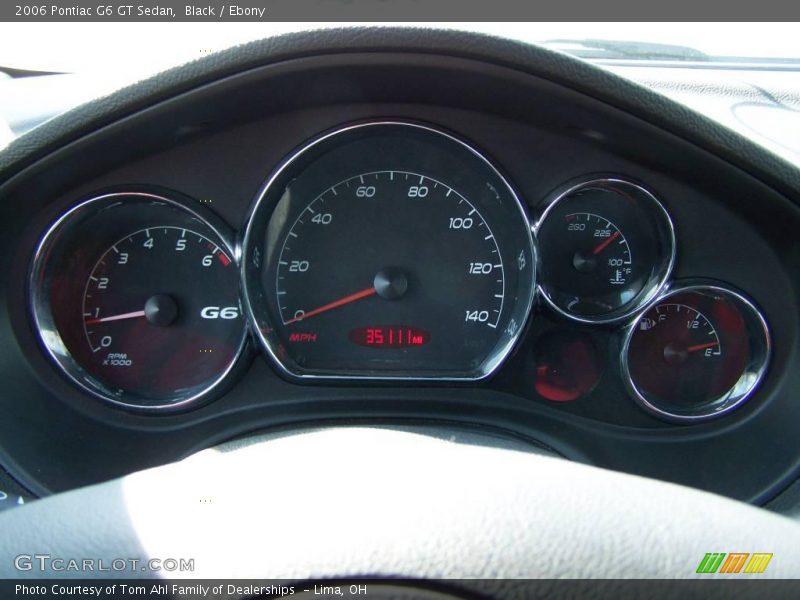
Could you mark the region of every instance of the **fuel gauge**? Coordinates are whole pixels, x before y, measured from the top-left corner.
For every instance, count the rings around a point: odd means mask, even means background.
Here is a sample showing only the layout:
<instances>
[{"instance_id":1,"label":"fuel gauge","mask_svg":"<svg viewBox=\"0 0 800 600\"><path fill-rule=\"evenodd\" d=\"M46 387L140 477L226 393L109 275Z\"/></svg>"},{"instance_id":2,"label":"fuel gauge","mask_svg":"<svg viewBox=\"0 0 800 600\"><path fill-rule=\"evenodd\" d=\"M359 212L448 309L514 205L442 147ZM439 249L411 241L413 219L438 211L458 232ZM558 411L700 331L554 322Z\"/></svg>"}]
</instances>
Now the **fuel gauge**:
<instances>
[{"instance_id":1,"label":"fuel gauge","mask_svg":"<svg viewBox=\"0 0 800 600\"><path fill-rule=\"evenodd\" d=\"M669 420L690 421L713 417L728 411L745 401L757 387L765 371L770 347L767 326L761 314L752 303L739 293L720 285L691 282L672 289L629 327L623 346L622 363L624 379L633 396L646 410Z\"/></svg>"},{"instance_id":2,"label":"fuel gauge","mask_svg":"<svg viewBox=\"0 0 800 600\"><path fill-rule=\"evenodd\" d=\"M536 227L541 257L541 277L540 292L547 303L558 313L578 322L607 323L623 319L642 307L658 293L670 273L674 259L674 234L669 216L656 197L640 186L623 180L606 178L589 180L569 187L551 201Z\"/></svg>"}]
</instances>

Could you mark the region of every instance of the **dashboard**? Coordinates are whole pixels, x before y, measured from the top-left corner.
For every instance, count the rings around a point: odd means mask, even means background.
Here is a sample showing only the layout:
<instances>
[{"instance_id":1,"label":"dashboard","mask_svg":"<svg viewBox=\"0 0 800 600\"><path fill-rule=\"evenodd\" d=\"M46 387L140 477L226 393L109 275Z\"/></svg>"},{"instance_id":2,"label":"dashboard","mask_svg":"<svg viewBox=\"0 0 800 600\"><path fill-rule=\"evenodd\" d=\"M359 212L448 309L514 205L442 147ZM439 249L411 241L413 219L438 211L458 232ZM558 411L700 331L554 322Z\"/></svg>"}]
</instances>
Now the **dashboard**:
<instances>
[{"instance_id":1,"label":"dashboard","mask_svg":"<svg viewBox=\"0 0 800 600\"><path fill-rule=\"evenodd\" d=\"M758 387L769 363L770 337L764 316L752 302L723 283L669 280L677 251L671 216L651 192L623 177L591 176L551 194L537 223L532 223L512 186L479 150L433 127L399 121L373 121L334 130L305 145L270 175L246 217L243 235L235 236L211 213L204 216L197 201L166 190L106 192L81 201L57 220L41 240L33 260L29 292L35 327L52 360L77 386L110 403L133 410L182 410L209 397L236 371L250 330L276 370L293 380L470 382L493 376L514 349L530 318L538 282L542 306L569 323L627 326L617 360L622 381L643 408L674 421L717 417L745 401ZM558 328L537 342L530 375L537 396L555 402L576 402L599 385L605 362L589 333Z\"/></svg>"},{"instance_id":2,"label":"dashboard","mask_svg":"<svg viewBox=\"0 0 800 600\"><path fill-rule=\"evenodd\" d=\"M449 51L405 50L379 46L371 52L322 52L217 75L132 107L20 168L2 184L3 328L0 464L34 495L66 490L186 456L201 448L256 431L335 423L446 423L508 435L580 462L672 481L763 504L795 480L800 462L797 351L800 211L794 201L743 165L634 110L547 75L548 52L538 73Z\"/></svg>"}]
</instances>

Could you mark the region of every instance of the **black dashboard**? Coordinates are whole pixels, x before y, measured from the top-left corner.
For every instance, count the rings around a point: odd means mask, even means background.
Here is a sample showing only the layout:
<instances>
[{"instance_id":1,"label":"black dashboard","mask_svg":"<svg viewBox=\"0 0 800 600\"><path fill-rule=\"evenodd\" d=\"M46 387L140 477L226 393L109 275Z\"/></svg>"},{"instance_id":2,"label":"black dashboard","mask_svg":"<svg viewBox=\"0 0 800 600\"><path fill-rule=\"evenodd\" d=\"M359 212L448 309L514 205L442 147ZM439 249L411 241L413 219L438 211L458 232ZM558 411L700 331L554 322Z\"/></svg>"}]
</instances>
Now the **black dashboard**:
<instances>
[{"instance_id":1,"label":"black dashboard","mask_svg":"<svg viewBox=\"0 0 800 600\"><path fill-rule=\"evenodd\" d=\"M457 35L437 48L394 45L380 36L345 49L292 53L234 70L220 61L203 80L189 78L180 89L108 111L105 120L12 170L1 190L3 295L0 413L0 464L35 495L66 490L176 459L219 442L258 430L331 423L444 423L502 432L574 460L680 483L763 504L796 479L800 459L797 354L800 210L743 160L731 160L681 131L680 109L671 114L675 127L647 118L648 95L642 91L641 113L612 100L619 91L592 81L594 68L542 51L523 68L490 47L481 55L458 50ZM561 80L548 73L552 61L569 66Z\"/></svg>"}]
</instances>

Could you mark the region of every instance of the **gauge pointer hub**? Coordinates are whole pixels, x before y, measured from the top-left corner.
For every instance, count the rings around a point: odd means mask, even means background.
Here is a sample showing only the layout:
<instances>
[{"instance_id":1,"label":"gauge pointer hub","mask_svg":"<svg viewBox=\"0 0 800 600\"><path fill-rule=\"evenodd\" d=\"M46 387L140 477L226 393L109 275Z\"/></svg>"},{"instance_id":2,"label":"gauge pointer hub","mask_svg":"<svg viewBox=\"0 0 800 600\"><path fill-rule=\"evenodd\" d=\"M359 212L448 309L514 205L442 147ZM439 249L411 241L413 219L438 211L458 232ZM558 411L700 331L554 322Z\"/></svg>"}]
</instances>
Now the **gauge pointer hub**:
<instances>
[{"instance_id":1,"label":"gauge pointer hub","mask_svg":"<svg viewBox=\"0 0 800 600\"><path fill-rule=\"evenodd\" d=\"M596 270L597 262L593 252L589 254L579 251L574 254L572 261L573 266L578 272L585 273L590 273Z\"/></svg>"},{"instance_id":2,"label":"gauge pointer hub","mask_svg":"<svg viewBox=\"0 0 800 600\"><path fill-rule=\"evenodd\" d=\"M589 273L595 271L598 263L595 257L606 249L609 245L620 237L621 233L618 229L606 239L595 247L589 252L578 251L574 254L572 262L574 267L578 272L585 273Z\"/></svg>"},{"instance_id":3,"label":"gauge pointer hub","mask_svg":"<svg viewBox=\"0 0 800 600\"><path fill-rule=\"evenodd\" d=\"M177 317L178 313L178 308L176 302L171 296L164 294L158 294L149 298L145 304L144 315L150 324L158 326L167 326L173 323Z\"/></svg>"},{"instance_id":4,"label":"gauge pointer hub","mask_svg":"<svg viewBox=\"0 0 800 600\"><path fill-rule=\"evenodd\" d=\"M685 344L678 342L673 342L666 345L663 351L663 355L666 362L671 365L680 365L686 362L689 356L689 350Z\"/></svg>"},{"instance_id":5,"label":"gauge pointer hub","mask_svg":"<svg viewBox=\"0 0 800 600\"><path fill-rule=\"evenodd\" d=\"M377 294L381 297L387 300L395 300L404 296L408 288L408 280L405 274L398 268L389 268L383 269L376 274L373 284Z\"/></svg>"}]
</instances>

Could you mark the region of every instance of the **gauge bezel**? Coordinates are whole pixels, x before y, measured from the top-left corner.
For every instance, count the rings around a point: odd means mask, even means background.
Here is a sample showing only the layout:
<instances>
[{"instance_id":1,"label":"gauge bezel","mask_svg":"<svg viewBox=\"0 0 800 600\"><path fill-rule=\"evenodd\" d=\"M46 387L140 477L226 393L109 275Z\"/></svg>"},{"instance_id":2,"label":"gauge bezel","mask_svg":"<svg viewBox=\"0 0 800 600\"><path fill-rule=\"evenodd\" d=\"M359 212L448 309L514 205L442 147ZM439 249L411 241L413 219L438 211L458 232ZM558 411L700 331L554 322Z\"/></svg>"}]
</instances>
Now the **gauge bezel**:
<instances>
[{"instance_id":1,"label":"gauge bezel","mask_svg":"<svg viewBox=\"0 0 800 600\"><path fill-rule=\"evenodd\" d=\"M765 377L772 354L772 342L768 324L761 310L744 293L725 283L709 279L694 278L671 282L655 301L637 314L624 330L620 356L620 369L624 385L636 403L642 408L660 419L675 423L696 423L715 419L728 413L746 402L757 390ZM703 404L698 411L690 413L672 412L661 403L652 402L636 385L631 374L628 356L631 340L641 320L648 311L677 294L696 291L713 293L726 296L734 300L746 321L753 329L749 334L763 334L763 347L756 349L747 366L733 387L724 394Z\"/></svg>"},{"instance_id":2,"label":"gauge bezel","mask_svg":"<svg viewBox=\"0 0 800 600\"><path fill-rule=\"evenodd\" d=\"M136 412L149 413L161 413L178 411L193 408L211 400L227 388L227 384L249 347L249 329L246 320L243 324L241 340L232 359L222 372L201 389L190 393L172 395L169 402L144 404L141 396L127 392L113 393L108 390L108 386L84 369L68 350L55 323L46 293L41 284L47 272L47 257L70 226L120 205L126 198L165 205L174 210L185 213L197 220L213 234L233 261L238 275L238 255L232 230L217 216L200 206L194 206L194 200L172 191L152 191L148 189L126 188L92 195L82 200L64 212L49 226L37 245L31 260L28 278L28 307L38 341L50 360L68 381L94 397L117 407Z\"/></svg>"},{"instance_id":3,"label":"gauge bezel","mask_svg":"<svg viewBox=\"0 0 800 600\"><path fill-rule=\"evenodd\" d=\"M484 154L468 142L437 127L424 123L401 119L387 118L369 120L337 126L311 139L290 153L272 172L259 190L249 211L238 246L241 273L243 304L256 339L280 374L297 383L354 382L400 382L443 383L474 382L487 379L495 373L511 353L525 331L531 316L536 295L536 280L539 265L538 252L530 225L530 218L517 192L510 182ZM521 276L531 279L530 291L527 298L521 298L517 301L523 303L523 317L516 329L501 346L494 348L473 375L452 375L434 372L416 375L345 373L309 373L294 363L288 355L284 361L274 347L281 342L274 336L269 336L263 330L262 323L271 330L275 327L264 300L258 307L264 316L257 314L251 286L259 288L257 281L251 283L250 270L257 271L264 265L248 268L248 262L251 249L256 242L254 231L259 210L276 185L282 182L285 172L291 168L303 157L335 138L358 130L388 126L410 128L442 137L458 145L480 161L502 184L509 195L521 220L526 236L525 242L531 258L530 272ZM264 222L268 224L272 216L275 206L271 206Z\"/></svg>"},{"instance_id":4,"label":"gauge bezel","mask_svg":"<svg viewBox=\"0 0 800 600\"><path fill-rule=\"evenodd\" d=\"M549 292L547 284L541 277L537 285L537 293L550 309L562 317L578 323L603 325L620 323L651 304L665 288L673 270L676 258L676 239L674 226L671 216L657 196L642 184L626 177L609 174L592 174L571 180L558 188L547 197L544 211L531 227L537 238L540 230L547 218L559 204L571 195L585 187L596 185L633 187L644 199L652 204L652 209L657 222L662 228L669 247L660 260L658 267L634 299L616 310L600 315L583 315L574 313L558 305ZM540 251L540 260L544 260Z\"/></svg>"}]
</instances>

